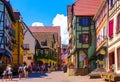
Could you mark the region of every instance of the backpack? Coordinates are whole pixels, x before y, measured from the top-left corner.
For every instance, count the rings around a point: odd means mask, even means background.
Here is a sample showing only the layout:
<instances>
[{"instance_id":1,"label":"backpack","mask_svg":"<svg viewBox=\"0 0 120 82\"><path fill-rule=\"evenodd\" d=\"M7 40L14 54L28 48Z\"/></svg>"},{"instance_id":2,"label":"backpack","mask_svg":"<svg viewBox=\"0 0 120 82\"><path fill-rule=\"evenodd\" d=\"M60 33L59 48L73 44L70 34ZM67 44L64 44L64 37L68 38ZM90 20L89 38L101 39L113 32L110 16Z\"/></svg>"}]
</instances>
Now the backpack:
<instances>
[{"instance_id":1,"label":"backpack","mask_svg":"<svg viewBox=\"0 0 120 82\"><path fill-rule=\"evenodd\" d=\"M28 71L29 70L27 66L25 67L25 71Z\"/></svg>"}]
</instances>

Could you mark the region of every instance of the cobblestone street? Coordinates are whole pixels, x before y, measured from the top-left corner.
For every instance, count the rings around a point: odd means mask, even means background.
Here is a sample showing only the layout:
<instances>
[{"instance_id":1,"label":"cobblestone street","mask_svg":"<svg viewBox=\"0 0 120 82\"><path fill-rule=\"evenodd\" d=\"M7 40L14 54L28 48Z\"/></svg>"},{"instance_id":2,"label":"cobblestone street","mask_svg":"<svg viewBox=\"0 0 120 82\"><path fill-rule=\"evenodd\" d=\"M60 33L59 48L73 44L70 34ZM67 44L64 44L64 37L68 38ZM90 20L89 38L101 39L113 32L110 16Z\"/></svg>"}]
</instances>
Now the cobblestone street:
<instances>
[{"instance_id":1,"label":"cobblestone street","mask_svg":"<svg viewBox=\"0 0 120 82\"><path fill-rule=\"evenodd\" d=\"M65 73L64 73L61 71L56 71L58 72L44 73L40 73L42 74L37 73L31 74L30 73L29 78L25 79L26 78L22 78L20 81L19 78L15 78L15 76L12 81L7 81L9 80L5 81L4 80L3 82L105 82L101 79L89 79L89 76L69 76ZM2 80L0 78L0 82L2 82L3 81Z\"/></svg>"}]
</instances>

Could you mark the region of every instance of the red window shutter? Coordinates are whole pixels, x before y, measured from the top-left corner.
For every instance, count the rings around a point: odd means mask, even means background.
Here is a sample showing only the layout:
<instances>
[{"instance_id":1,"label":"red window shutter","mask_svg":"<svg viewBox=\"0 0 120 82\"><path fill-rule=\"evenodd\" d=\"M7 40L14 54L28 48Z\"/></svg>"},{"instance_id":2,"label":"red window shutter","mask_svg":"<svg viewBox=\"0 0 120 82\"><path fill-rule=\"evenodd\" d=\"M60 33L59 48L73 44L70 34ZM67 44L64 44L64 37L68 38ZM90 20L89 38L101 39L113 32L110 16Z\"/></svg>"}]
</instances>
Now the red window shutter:
<instances>
[{"instance_id":1,"label":"red window shutter","mask_svg":"<svg viewBox=\"0 0 120 82\"><path fill-rule=\"evenodd\" d=\"M110 20L109 25L109 37L112 37L113 35L113 20L114 19Z\"/></svg>"}]
</instances>

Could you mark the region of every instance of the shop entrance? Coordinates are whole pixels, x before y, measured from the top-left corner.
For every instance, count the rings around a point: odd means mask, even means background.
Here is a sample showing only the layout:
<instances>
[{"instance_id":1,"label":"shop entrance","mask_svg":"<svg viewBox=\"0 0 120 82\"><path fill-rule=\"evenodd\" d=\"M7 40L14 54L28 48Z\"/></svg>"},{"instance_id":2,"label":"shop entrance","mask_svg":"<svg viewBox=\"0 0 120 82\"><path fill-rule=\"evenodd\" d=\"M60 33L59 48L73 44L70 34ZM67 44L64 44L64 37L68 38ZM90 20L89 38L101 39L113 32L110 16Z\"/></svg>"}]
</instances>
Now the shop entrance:
<instances>
[{"instance_id":1,"label":"shop entrance","mask_svg":"<svg viewBox=\"0 0 120 82\"><path fill-rule=\"evenodd\" d=\"M109 66L113 66L111 65L115 64L115 56L114 52L113 52L109 54Z\"/></svg>"}]
</instances>

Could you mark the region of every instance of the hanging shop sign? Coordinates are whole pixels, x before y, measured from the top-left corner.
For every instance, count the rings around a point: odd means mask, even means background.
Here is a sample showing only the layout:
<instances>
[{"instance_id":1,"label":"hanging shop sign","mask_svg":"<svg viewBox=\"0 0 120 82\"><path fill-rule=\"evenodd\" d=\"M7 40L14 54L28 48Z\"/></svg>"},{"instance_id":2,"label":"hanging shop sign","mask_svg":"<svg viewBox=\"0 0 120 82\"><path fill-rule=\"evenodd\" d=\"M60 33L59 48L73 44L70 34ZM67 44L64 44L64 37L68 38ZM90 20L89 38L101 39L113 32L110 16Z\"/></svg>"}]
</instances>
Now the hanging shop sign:
<instances>
[{"instance_id":1,"label":"hanging shop sign","mask_svg":"<svg viewBox=\"0 0 120 82\"><path fill-rule=\"evenodd\" d=\"M106 51L103 49L101 49L100 52L101 55L105 55Z\"/></svg>"}]
</instances>

